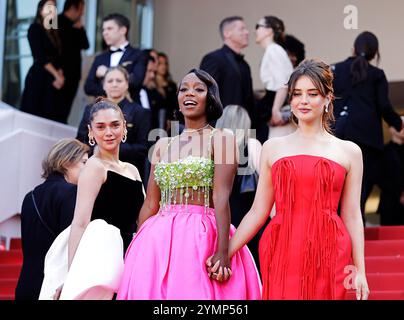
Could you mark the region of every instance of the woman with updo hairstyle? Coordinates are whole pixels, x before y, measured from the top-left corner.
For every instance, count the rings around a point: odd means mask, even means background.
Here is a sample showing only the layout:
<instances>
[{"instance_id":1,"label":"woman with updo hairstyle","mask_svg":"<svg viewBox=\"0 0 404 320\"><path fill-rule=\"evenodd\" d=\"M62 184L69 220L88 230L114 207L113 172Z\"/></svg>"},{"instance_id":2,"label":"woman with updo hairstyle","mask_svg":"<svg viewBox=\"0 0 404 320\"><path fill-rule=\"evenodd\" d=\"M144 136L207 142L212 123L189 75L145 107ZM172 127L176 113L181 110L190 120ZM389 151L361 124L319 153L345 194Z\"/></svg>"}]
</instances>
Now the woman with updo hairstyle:
<instances>
[{"instance_id":1,"label":"woman with updo hairstyle","mask_svg":"<svg viewBox=\"0 0 404 320\"><path fill-rule=\"evenodd\" d=\"M257 128L257 138L262 144L267 140L269 135L274 136L270 131L270 124L272 127L286 125L290 119L281 113L281 108L284 104L287 96L287 83L291 74L293 71L293 67L286 51L282 46L284 42L284 25L281 19L274 16L265 16L259 20L256 26L256 43L264 48L265 52L260 65L260 78L265 87L265 95L261 100L257 102L257 113L259 117L259 124Z\"/></svg>"},{"instance_id":2,"label":"woman with updo hairstyle","mask_svg":"<svg viewBox=\"0 0 404 320\"><path fill-rule=\"evenodd\" d=\"M334 114L336 118L335 134L339 138L355 142L362 150L364 168L362 184L361 199L362 218L365 223L365 204L375 184L379 183L382 176L384 143L382 119L397 131L404 133L404 117L400 117L394 110L389 98L388 89L388 82L383 70L371 64L374 59L378 65L380 58L378 38L371 32L366 31L359 34L354 42L353 55L344 61L338 63L333 66L335 78L333 83L336 97Z\"/></svg>"},{"instance_id":3,"label":"woman with updo hairstyle","mask_svg":"<svg viewBox=\"0 0 404 320\"><path fill-rule=\"evenodd\" d=\"M139 171L142 178L145 176L145 161L147 160L148 142L148 135L151 128L151 114L150 110L145 109L131 100L129 92L129 75L126 69L121 66L108 68L103 80L103 88L106 93L107 99L117 105L120 109L124 116L126 121L127 139L125 143L121 143L119 150L119 156L120 160L133 164ZM76 138L81 141L90 145L88 137L88 126L90 122L90 115L93 104L86 106L79 126Z\"/></svg>"},{"instance_id":4,"label":"woman with updo hairstyle","mask_svg":"<svg viewBox=\"0 0 404 320\"><path fill-rule=\"evenodd\" d=\"M259 255L263 284L263 299L308 299L313 300L346 299L347 289L356 289L356 299L367 299L369 294L365 271L364 254L364 229L361 217L360 204L360 188L362 177L362 157L360 148L354 143L336 138L330 131L333 96L333 75L328 65L319 60L304 60L291 75L288 85L289 101L298 129L290 135L270 139L264 145L262 151L260 177L253 205L240 224L229 245L229 253L230 257L254 236L265 223L275 202L276 206L276 213L264 231L259 244Z\"/></svg>"},{"instance_id":5,"label":"woman with updo hairstyle","mask_svg":"<svg viewBox=\"0 0 404 320\"><path fill-rule=\"evenodd\" d=\"M88 134L90 145L97 145L97 151L89 159L79 178L77 198L72 225L61 234L52 246L55 250L48 254L49 263L54 263L47 269L45 260L45 273L46 287L42 289L41 296L45 299L51 295L55 299L112 299L114 294L117 290L123 268L123 259L125 251L129 245L136 230L136 222L139 212L144 200L144 192L142 182L137 168L128 162L124 162L119 159L119 151L121 143L125 143L127 139L126 122L120 106L104 98L98 98L91 108L89 116ZM67 252L64 262L55 263L55 259L52 254L57 257L60 251L55 248L64 247ZM53 268L59 268L65 264L68 272L54 279L56 273ZM58 288L51 288L56 284L61 286Z\"/></svg>"}]
</instances>

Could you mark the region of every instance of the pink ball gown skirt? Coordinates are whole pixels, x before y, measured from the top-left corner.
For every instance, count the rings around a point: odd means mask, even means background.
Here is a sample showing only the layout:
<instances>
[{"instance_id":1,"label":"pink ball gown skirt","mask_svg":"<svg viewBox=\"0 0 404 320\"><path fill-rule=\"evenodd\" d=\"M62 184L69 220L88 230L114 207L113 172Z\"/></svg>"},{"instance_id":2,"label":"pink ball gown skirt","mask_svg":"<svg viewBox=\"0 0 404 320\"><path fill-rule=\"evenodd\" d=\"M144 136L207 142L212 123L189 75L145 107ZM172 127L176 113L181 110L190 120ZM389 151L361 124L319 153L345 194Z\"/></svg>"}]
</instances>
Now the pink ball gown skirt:
<instances>
[{"instance_id":1,"label":"pink ball gown skirt","mask_svg":"<svg viewBox=\"0 0 404 320\"><path fill-rule=\"evenodd\" d=\"M258 272L250 251L245 246L234 255L231 261L231 268L233 274L227 282L221 283L209 278L205 265L206 259L215 252L217 239L217 229L214 209L196 205L169 205L144 223L133 239L126 253L124 271L117 297L118 300L234 300L261 299L261 284ZM231 226L230 236L234 234L235 228Z\"/></svg>"}]
</instances>

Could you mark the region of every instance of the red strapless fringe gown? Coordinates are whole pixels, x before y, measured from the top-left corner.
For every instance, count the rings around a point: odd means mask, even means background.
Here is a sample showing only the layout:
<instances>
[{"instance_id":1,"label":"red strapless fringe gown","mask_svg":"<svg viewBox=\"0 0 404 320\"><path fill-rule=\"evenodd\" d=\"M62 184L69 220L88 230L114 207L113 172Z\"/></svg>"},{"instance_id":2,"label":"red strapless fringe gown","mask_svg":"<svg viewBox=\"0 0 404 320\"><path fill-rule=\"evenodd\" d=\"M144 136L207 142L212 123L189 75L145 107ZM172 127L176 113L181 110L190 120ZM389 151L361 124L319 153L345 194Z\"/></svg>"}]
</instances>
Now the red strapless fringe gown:
<instances>
[{"instance_id":1,"label":"red strapless fringe gown","mask_svg":"<svg viewBox=\"0 0 404 320\"><path fill-rule=\"evenodd\" d=\"M345 299L346 291L343 280L350 274L344 272L345 267L349 265L351 260L351 241L345 225L337 214L337 210L346 174L345 168L336 162L319 156L303 155L283 157L275 162L272 167L272 177L274 186L276 209L276 214L265 230L260 242L259 251L263 285L263 299Z\"/></svg>"}]
</instances>

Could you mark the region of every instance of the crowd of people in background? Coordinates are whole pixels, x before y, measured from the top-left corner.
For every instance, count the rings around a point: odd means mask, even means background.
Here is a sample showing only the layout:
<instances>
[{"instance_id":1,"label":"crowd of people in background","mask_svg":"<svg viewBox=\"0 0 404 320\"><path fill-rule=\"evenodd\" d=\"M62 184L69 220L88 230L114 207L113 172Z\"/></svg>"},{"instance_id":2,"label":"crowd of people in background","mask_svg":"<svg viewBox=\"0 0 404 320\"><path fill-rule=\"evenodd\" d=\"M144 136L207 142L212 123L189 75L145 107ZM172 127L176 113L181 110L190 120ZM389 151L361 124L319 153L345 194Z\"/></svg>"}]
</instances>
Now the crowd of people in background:
<instances>
[{"instance_id":1,"label":"crowd of people in background","mask_svg":"<svg viewBox=\"0 0 404 320\"><path fill-rule=\"evenodd\" d=\"M199 69L192 69L178 84L171 76L168 55L155 49L136 49L129 41L130 20L120 13L106 15L102 22L102 36L107 49L95 57L84 84L84 92L95 101L84 107L76 139L56 144L44 165L44 182L25 197L22 212L22 230L24 265L16 295L16 299L38 299L41 288L47 298L105 298L140 299L342 299L346 293L343 284L343 269L352 257L358 272L356 281L358 298L367 299L369 292L364 268L363 228L366 223L365 204L375 184L381 188L380 212L382 224L404 224L404 118L395 112L389 100L387 80L383 70L370 63L380 58L377 36L370 32L363 32L355 39L353 55L344 61L330 65L316 60L305 60L305 45L294 36L286 33L284 22L277 16L260 17L255 26L255 42L264 49L259 69L264 94L254 92L250 66L242 53L249 44L249 30L242 16L227 17L218 25L223 47L202 56ZM81 77L81 51L88 48L89 44L81 19L85 4L84 0L66 0L64 10L59 16L59 30L44 27L45 5L55 5L55 0L40 0L34 21L27 32L34 61L25 81L21 110L45 118L66 123ZM102 233L114 240L114 230L104 229L93 222L100 219L115 227L122 239L122 244L111 239L111 250L126 255L119 286L112 280L105 281L89 276L92 280L78 286L77 268L88 271L93 262L81 260L88 250L95 249L98 263L109 259L87 241L86 234ZM66 249L66 273L58 276L68 280L56 288L49 278L52 274L43 274L44 264L33 264L29 257L35 252L43 259L53 242ZM384 147L382 119L387 122L393 140ZM168 137L159 136L154 140L149 136L154 128L168 132ZM325 266L316 266L314 260L321 256L320 261L331 259ZM28 230L27 223L36 224L37 233ZM122 262L105 262L113 270ZM332 239L324 237L323 229L332 233ZM27 286L28 276L37 280ZM312 198L310 192L317 196L313 203L307 200ZM230 145L218 147L224 140ZM87 160L79 179L78 174Z\"/></svg>"}]
</instances>

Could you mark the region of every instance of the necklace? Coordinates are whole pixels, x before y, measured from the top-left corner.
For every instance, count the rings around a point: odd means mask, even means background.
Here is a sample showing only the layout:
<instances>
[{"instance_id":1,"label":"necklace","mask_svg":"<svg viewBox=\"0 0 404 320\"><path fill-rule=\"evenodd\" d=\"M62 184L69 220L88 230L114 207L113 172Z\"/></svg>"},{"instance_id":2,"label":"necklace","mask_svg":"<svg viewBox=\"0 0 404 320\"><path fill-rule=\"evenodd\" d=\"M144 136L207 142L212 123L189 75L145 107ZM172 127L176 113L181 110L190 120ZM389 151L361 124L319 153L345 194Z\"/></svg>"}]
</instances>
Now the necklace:
<instances>
[{"instance_id":1,"label":"necklace","mask_svg":"<svg viewBox=\"0 0 404 320\"><path fill-rule=\"evenodd\" d=\"M185 128L183 131L183 133L189 133L198 132L209 127L210 125L209 123L200 128L196 129L189 129Z\"/></svg>"}]
</instances>

